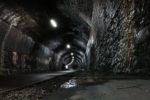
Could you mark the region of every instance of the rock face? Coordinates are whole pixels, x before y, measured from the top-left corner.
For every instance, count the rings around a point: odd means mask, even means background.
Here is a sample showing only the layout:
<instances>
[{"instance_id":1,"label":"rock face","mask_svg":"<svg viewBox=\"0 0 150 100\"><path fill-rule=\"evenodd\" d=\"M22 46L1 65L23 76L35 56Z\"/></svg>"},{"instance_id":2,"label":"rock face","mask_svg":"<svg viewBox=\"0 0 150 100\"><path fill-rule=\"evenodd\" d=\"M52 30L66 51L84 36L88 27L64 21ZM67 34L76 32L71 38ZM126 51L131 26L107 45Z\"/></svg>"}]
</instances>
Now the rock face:
<instances>
[{"instance_id":1,"label":"rock face","mask_svg":"<svg viewBox=\"0 0 150 100\"><path fill-rule=\"evenodd\" d=\"M119 1L115 0L112 2L110 0L104 1L102 0L102 4L100 1L99 6L101 11L102 16L100 16L100 19L102 19L101 24L103 30L102 31L100 26L97 32L97 39L95 44L96 52L96 68L97 68L103 71L123 72L130 72L132 69L133 63L135 59L134 54L134 36L135 32L133 28L134 24L134 19L133 21L134 15L134 1L130 0L132 1L123 0Z\"/></svg>"},{"instance_id":2,"label":"rock face","mask_svg":"<svg viewBox=\"0 0 150 100\"><path fill-rule=\"evenodd\" d=\"M95 62L96 66L95 69L98 69L102 71L121 72L125 72L129 73L134 72L148 72L149 67L150 63L150 42L149 19L148 19L150 11L150 5L149 7L150 2L146 0L140 0L142 1L134 0L120 0L118 3L118 0L112 0L114 1L106 0L100 0L102 1L98 3L100 12L102 12L100 17L99 15L98 18L102 20L100 25L96 25L100 27L97 31L97 38L95 44L93 48L96 48L91 52L95 52L95 56L96 60Z\"/></svg>"}]
</instances>

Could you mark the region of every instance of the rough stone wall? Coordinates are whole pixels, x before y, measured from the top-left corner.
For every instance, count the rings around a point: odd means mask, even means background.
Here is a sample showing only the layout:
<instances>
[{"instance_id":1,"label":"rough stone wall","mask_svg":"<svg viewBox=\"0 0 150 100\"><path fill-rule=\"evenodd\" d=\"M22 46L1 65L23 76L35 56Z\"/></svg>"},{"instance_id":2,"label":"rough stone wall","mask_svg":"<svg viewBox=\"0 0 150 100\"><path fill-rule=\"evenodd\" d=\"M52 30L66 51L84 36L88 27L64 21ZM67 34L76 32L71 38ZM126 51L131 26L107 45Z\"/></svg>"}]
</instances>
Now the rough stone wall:
<instances>
[{"instance_id":1,"label":"rough stone wall","mask_svg":"<svg viewBox=\"0 0 150 100\"><path fill-rule=\"evenodd\" d=\"M30 63L37 57L31 57L31 54L30 54L36 41L30 36L34 35L37 36L36 34L37 32L36 27L39 27L35 21L35 20L32 19L30 15L21 8L18 6L10 7L6 4L4 4L0 2L0 75L8 74L8 75L16 73L25 72L29 72L36 69L33 67L33 63ZM39 71L44 69L47 70L47 68L43 67L42 67ZM14 61L12 60L15 59ZM14 63L15 62L17 63Z\"/></svg>"},{"instance_id":2,"label":"rough stone wall","mask_svg":"<svg viewBox=\"0 0 150 100\"><path fill-rule=\"evenodd\" d=\"M135 0L135 7L136 5L135 14L135 24L136 32L135 37L136 35L135 50L136 48L135 54L137 59L136 64L137 65L136 68L139 69L135 71L138 72L149 72L150 70L150 1L148 0Z\"/></svg>"},{"instance_id":3,"label":"rough stone wall","mask_svg":"<svg viewBox=\"0 0 150 100\"><path fill-rule=\"evenodd\" d=\"M91 52L96 52L95 55L96 61L95 65L96 65L95 69L99 69L101 71L110 72L108 71L115 72L124 72L128 73L135 72L142 72L142 70L146 68L146 65L148 67L150 59L148 58L150 57L149 52L149 40L145 38L144 37L145 45L142 44L140 45L136 43L141 40L142 36L141 35L139 39L137 39L137 34L141 29L144 25L140 24L143 19L143 22L150 21L148 20L149 19L145 20L146 15L148 17L149 8L142 8L146 6L148 6L147 0L137 1L139 0L119 0L121 1L116 0L110 1L112 0L101 0L98 5L97 0L96 3L102 15L97 17L101 20L101 24L95 24L98 26L97 35L97 40L96 40L94 48L96 49ZM147 38L149 34L149 28L145 29L148 32L142 32L142 35L147 33ZM140 71L138 67L140 63L144 63L140 65L141 69ZM143 15L146 10L147 11L144 17Z\"/></svg>"}]
</instances>

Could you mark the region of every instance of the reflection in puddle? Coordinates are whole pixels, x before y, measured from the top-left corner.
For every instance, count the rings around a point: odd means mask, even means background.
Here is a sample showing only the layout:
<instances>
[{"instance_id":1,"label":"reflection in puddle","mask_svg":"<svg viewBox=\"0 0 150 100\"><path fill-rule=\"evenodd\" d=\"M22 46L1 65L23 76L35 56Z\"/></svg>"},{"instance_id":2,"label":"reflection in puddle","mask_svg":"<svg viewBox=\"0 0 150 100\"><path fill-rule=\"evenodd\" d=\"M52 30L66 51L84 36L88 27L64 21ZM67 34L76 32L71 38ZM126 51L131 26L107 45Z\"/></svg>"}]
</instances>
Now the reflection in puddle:
<instances>
[{"instance_id":1,"label":"reflection in puddle","mask_svg":"<svg viewBox=\"0 0 150 100\"><path fill-rule=\"evenodd\" d=\"M77 86L77 83L75 79L73 79L69 80L68 82L66 82L59 87L63 88L72 88Z\"/></svg>"}]
</instances>

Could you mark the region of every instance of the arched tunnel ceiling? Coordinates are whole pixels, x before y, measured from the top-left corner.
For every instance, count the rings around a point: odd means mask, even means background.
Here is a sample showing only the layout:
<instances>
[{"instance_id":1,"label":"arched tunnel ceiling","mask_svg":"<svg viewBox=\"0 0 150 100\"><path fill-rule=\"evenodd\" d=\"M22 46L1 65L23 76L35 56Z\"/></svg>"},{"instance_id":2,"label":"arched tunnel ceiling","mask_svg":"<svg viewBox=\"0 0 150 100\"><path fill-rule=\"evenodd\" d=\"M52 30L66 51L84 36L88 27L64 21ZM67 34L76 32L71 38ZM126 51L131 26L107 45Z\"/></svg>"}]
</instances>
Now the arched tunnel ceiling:
<instances>
[{"instance_id":1,"label":"arched tunnel ceiling","mask_svg":"<svg viewBox=\"0 0 150 100\"><path fill-rule=\"evenodd\" d=\"M68 64L72 59L72 57L74 57L76 61L77 58L79 63L80 61L79 65L80 64L84 66L86 65L86 58L85 60L86 56L85 52L81 51L77 49L72 49L74 50L70 50L68 51L64 50L58 53L56 57L56 62L57 66L56 64L57 68L58 66L62 66L62 64ZM64 60L67 58L69 60ZM73 55L70 54L73 53Z\"/></svg>"},{"instance_id":2,"label":"arched tunnel ceiling","mask_svg":"<svg viewBox=\"0 0 150 100\"><path fill-rule=\"evenodd\" d=\"M23 0L17 0L11 1L7 0L5 1L0 1L1 14L0 15L1 20L2 20L8 23L9 27L8 28L8 35L4 41L5 42L6 41L4 48L5 50L14 51L25 54L28 54L41 59L47 59L50 55L52 58L54 54L61 57L59 57L54 58L56 60L56 64L59 59L64 59L63 57L69 55L66 53L64 53L63 56L60 56L63 52L82 52L82 56L83 54L85 58L86 56L85 51L86 53L87 46L90 36L91 27L90 26L80 14L80 12L76 11L72 12L72 9L67 8L69 7L68 2L70 2L71 1L54 0L48 1L50 0L41 1L43 0L29 0L31 1ZM77 62L78 62L82 59L84 59L80 56L76 55ZM51 21L51 20L55 21L55 23L57 27L53 27ZM15 32L11 33L11 32L12 27L13 28L17 31L15 35ZM67 43L68 44L72 47L70 49L66 48ZM13 37L18 37L17 36L21 38L15 38Z\"/></svg>"},{"instance_id":3,"label":"arched tunnel ceiling","mask_svg":"<svg viewBox=\"0 0 150 100\"><path fill-rule=\"evenodd\" d=\"M83 63L82 60L83 59L82 56L78 55L70 56L72 55L65 55L67 56L63 57L61 61L62 61L62 64L64 62L69 63L70 61L70 59L71 61L73 56L75 58L73 59L80 61L81 65Z\"/></svg>"}]
</instances>

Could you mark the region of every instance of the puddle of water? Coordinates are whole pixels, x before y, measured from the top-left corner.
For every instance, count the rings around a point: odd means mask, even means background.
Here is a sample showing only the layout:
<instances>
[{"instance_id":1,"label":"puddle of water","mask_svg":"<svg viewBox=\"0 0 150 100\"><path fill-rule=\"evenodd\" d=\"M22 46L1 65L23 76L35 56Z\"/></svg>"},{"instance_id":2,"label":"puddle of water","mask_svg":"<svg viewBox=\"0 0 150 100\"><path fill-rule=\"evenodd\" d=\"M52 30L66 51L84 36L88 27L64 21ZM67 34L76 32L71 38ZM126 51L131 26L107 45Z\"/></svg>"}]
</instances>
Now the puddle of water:
<instances>
[{"instance_id":1,"label":"puddle of water","mask_svg":"<svg viewBox=\"0 0 150 100\"><path fill-rule=\"evenodd\" d=\"M69 80L68 82L66 82L59 87L63 88L70 88L77 87L77 81L74 79Z\"/></svg>"},{"instance_id":2,"label":"puddle of water","mask_svg":"<svg viewBox=\"0 0 150 100\"><path fill-rule=\"evenodd\" d=\"M84 87L98 85L103 84L108 80L104 80L92 77L85 77L85 80L84 78L80 79L81 78L75 78L71 79L60 86L60 88L73 88L78 86L79 87Z\"/></svg>"}]
</instances>

